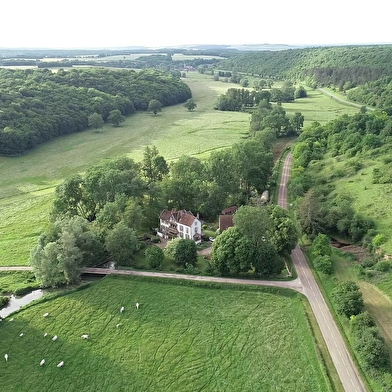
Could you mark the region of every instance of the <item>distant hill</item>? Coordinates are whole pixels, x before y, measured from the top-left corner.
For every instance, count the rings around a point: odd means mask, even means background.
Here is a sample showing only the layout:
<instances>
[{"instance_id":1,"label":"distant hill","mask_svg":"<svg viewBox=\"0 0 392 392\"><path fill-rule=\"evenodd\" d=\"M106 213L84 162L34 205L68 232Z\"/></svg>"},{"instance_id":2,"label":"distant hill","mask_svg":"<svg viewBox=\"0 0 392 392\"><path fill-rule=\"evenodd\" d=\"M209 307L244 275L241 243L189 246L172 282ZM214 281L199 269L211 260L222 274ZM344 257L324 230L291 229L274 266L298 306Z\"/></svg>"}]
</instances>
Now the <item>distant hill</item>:
<instances>
[{"instance_id":1,"label":"distant hill","mask_svg":"<svg viewBox=\"0 0 392 392\"><path fill-rule=\"evenodd\" d=\"M392 45L379 45L353 46L318 47L270 51L242 51L220 62L215 66L219 69L258 75L265 78L304 80L310 85L328 85L342 87L347 83L352 87L372 80L376 80L384 76L392 75Z\"/></svg>"}]
</instances>

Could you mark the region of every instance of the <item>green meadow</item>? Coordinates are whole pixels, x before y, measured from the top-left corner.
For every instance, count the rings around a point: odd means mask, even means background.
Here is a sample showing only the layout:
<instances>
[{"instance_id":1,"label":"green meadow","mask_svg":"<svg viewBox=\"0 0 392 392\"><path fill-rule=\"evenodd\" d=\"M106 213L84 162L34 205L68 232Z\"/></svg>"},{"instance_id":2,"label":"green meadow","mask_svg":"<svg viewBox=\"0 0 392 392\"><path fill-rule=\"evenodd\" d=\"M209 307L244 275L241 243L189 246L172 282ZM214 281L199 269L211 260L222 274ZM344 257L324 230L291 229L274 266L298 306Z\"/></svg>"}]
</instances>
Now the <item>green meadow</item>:
<instances>
[{"instance_id":1,"label":"green meadow","mask_svg":"<svg viewBox=\"0 0 392 392\"><path fill-rule=\"evenodd\" d=\"M31 391L116 391L268 391L324 392L333 391L316 350L311 328L306 317L302 295L293 292L277 289L237 287L212 284L196 284L183 281L173 282L165 280L112 276L91 284L85 289L58 296L53 295L51 300L42 300L13 315L14 321L5 320L0 324L2 339L0 382L2 390L12 392ZM62 369L56 366L61 361L65 361ZM8 362L4 361L5 352L10 356ZM139 310L134 306L137 301L141 304ZM125 311L120 313L120 306L125 306ZM82 334L87 334L90 338L82 339ZM52 341L53 335L58 335L57 341ZM45 364L40 366L41 359L45 359ZM42 317L48 311L50 316Z\"/></svg>"},{"instance_id":2,"label":"green meadow","mask_svg":"<svg viewBox=\"0 0 392 392\"><path fill-rule=\"evenodd\" d=\"M180 105L165 108L156 116L146 113L138 113L130 117L118 128L106 124L101 133L90 130L70 135L51 141L20 157L0 157L0 265L26 265L30 250L46 227L54 190L56 186L72 174L85 171L88 167L107 159L125 155L139 161L146 145L156 145L161 154L169 161L174 160L183 155L194 155L202 159L209 155L211 151L228 147L246 137L249 129L250 114L239 112L221 112L213 109L219 95L224 94L228 88L239 88L238 85L212 80L211 75L204 75L197 73L188 73L184 80L191 88L197 107L192 113ZM300 110L305 116L305 124L317 121L324 123L345 112L352 113L359 110L337 102L315 90L309 90L309 97L283 106L290 115Z\"/></svg>"}]
</instances>

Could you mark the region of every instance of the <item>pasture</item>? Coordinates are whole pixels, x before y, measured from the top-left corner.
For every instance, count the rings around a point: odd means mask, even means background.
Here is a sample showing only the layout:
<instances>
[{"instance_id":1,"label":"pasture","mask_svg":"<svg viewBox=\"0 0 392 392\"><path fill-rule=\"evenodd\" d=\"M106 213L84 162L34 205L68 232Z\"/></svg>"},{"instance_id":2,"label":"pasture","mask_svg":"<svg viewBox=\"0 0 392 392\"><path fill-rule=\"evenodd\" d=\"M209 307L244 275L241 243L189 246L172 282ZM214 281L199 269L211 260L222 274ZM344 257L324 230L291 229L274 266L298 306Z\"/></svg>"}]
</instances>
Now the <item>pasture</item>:
<instances>
[{"instance_id":1,"label":"pasture","mask_svg":"<svg viewBox=\"0 0 392 392\"><path fill-rule=\"evenodd\" d=\"M80 133L65 136L44 144L20 157L0 157L0 176L1 180L0 195L0 265L26 265L30 251L46 227L55 187L66 178L106 159L125 155L140 161L145 145L156 145L160 153L169 161L174 160L183 155L194 155L202 159L209 155L211 151L226 148L246 137L249 129L250 115L242 112L221 112L213 109L218 97L226 92L228 88L240 88L238 84L225 83L221 81L213 81L211 75L189 72L184 80L190 87L198 108L192 112L187 111L182 104L164 108L157 116L146 113L138 113L130 117L119 127L105 125L101 133L90 129ZM308 89L309 98L283 105L289 116L300 110L305 115L305 125L314 121L324 123L344 113L356 113L358 109L343 105L317 91Z\"/></svg>"},{"instance_id":2,"label":"pasture","mask_svg":"<svg viewBox=\"0 0 392 392\"><path fill-rule=\"evenodd\" d=\"M180 281L176 282L132 277L111 276L92 284L87 288L48 300L43 299L8 318L0 324L2 339L0 382L3 389L9 391L122 391L271 391L326 392L332 389L317 353L301 295L281 289L240 287ZM62 369L55 366L61 361L65 361ZM8 363L3 359L6 352L9 356ZM136 301L140 303L140 309L135 308ZM82 339L82 334L87 334L90 338ZM58 335L57 341L52 341L53 335ZM41 359L45 359L45 364L40 366ZM11 322L6 321L11 317L15 319ZM126 310L120 314L121 306ZM48 311L49 317L43 317Z\"/></svg>"}]
</instances>

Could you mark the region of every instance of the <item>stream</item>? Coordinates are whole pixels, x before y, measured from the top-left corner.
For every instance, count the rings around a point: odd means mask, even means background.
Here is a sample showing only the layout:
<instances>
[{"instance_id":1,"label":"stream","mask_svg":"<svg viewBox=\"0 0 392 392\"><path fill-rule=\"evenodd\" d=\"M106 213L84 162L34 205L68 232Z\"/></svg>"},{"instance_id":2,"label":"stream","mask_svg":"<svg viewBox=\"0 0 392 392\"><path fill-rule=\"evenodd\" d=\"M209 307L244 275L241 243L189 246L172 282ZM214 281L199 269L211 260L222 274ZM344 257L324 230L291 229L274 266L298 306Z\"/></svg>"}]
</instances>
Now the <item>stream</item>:
<instances>
[{"instance_id":1,"label":"stream","mask_svg":"<svg viewBox=\"0 0 392 392\"><path fill-rule=\"evenodd\" d=\"M44 292L43 290L39 289L31 292L23 296L19 296L17 297L14 295L11 296L8 305L0 310L0 316L3 318L18 310L23 306L27 305L28 304L34 300L38 299L43 296Z\"/></svg>"}]
</instances>

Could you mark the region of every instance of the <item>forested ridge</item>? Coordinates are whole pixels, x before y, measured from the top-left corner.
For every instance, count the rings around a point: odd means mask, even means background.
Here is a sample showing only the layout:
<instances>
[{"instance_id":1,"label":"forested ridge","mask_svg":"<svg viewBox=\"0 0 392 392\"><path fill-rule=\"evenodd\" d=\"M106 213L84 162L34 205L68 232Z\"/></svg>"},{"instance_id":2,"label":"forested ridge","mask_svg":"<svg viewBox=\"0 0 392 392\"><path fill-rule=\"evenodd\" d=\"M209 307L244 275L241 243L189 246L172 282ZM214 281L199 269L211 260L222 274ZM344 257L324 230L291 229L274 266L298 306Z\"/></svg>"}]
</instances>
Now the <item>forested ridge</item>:
<instances>
[{"instance_id":1,"label":"forested ridge","mask_svg":"<svg viewBox=\"0 0 392 392\"><path fill-rule=\"evenodd\" d=\"M138 72L130 70L112 70L97 68L91 69L81 69L59 70L56 74L48 70L24 70L0 69L0 154L7 155L18 155L46 141L62 135L82 131L88 127L88 117L94 113L100 114L105 122L112 110L119 110L122 115L128 115L138 110L147 110L149 101L153 99L157 100L164 106L184 102L191 97L191 92L188 86L177 77L170 73L156 70L145 70Z\"/></svg>"},{"instance_id":2,"label":"forested ridge","mask_svg":"<svg viewBox=\"0 0 392 392\"><path fill-rule=\"evenodd\" d=\"M309 85L329 85L338 87L350 82L352 87L372 80L376 80L392 73L392 46L386 45L374 45L372 46L343 46L295 49L276 51L267 51L239 53L218 63L216 68L258 75L268 78L302 80L306 80Z\"/></svg>"}]
</instances>

